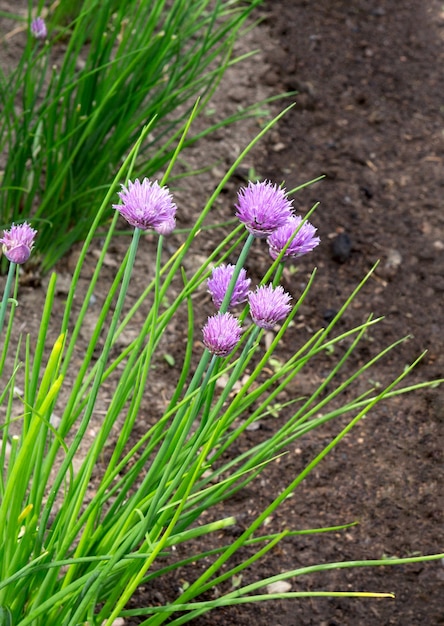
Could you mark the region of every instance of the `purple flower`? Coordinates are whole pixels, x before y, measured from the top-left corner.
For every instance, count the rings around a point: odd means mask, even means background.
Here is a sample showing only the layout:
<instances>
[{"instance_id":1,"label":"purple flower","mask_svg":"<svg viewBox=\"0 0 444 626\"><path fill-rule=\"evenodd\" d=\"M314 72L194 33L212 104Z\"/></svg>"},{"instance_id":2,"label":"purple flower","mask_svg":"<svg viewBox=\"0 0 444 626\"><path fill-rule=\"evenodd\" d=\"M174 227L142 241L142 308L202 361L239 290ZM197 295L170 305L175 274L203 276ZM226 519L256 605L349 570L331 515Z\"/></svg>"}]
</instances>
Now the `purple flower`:
<instances>
[{"instance_id":1,"label":"purple flower","mask_svg":"<svg viewBox=\"0 0 444 626\"><path fill-rule=\"evenodd\" d=\"M265 238L278 228L283 225L291 214L292 206L292 201L287 198L285 190L280 188L268 181L265 182L249 183L247 187L240 190L238 194L238 202L236 215L242 223L244 223L248 231L255 236L261 238Z\"/></svg>"},{"instance_id":2,"label":"purple flower","mask_svg":"<svg viewBox=\"0 0 444 626\"><path fill-rule=\"evenodd\" d=\"M155 230L159 233L158 234L166 236L172 233L176 225L176 221L174 215L171 215L170 217L160 224L159 224Z\"/></svg>"},{"instance_id":3,"label":"purple flower","mask_svg":"<svg viewBox=\"0 0 444 626\"><path fill-rule=\"evenodd\" d=\"M9 231L5 230L4 229L3 238L0 238L0 243L3 244L3 252L9 261L18 264L22 264L27 261L31 253L34 243L34 239L37 233L26 221L22 225L12 225Z\"/></svg>"},{"instance_id":4,"label":"purple flower","mask_svg":"<svg viewBox=\"0 0 444 626\"><path fill-rule=\"evenodd\" d=\"M47 28L44 19L41 17L36 17L31 23L30 29L33 36L37 39L45 39L47 35Z\"/></svg>"},{"instance_id":5,"label":"purple flower","mask_svg":"<svg viewBox=\"0 0 444 626\"><path fill-rule=\"evenodd\" d=\"M128 181L128 187L122 186L122 192L117 192L123 204L117 205L112 205L127 221L131 225L142 230L155 229L159 234L166 235L172 232L175 227L175 215L177 207L173 202L172 197L167 187L161 187L157 181L151 182L145 177L141 183L137 178L134 182Z\"/></svg>"},{"instance_id":6,"label":"purple flower","mask_svg":"<svg viewBox=\"0 0 444 626\"><path fill-rule=\"evenodd\" d=\"M209 317L206 324L202 329L203 337L203 342L206 348L213 354L220 356L226 356L231 353L238 343L241 335L241 328L239 320L229 313L222 313L218 312L215 316Z\"/></svg>"},{"instance_id":7,"label":"purple flower","mask_svg":"<svg viewBox=\"0 0 444 626\"><path fill-rule=\"evenodd\" d=\"M287 219L286 223L275 231L267 238L270 254L273 259L276 259L287 243L294 234L297 229L298 231L285 251L283 255L282 260L289 258L296 258L305 254L313 250L320 242L320 238L315 236L316 229L311 223L306 221L301 226L302 217L293 215Z\"/></svg>"},{"instance_id":8,"label":"purple flower","mask_svg":"<svg viewBox=\"0 0 444 626\"><path fill-rule=\"evenodd\" d=\"M279 322L286 318L291 309L289 302L291 296L284 290L282 286L273 287L270 283L268 286L258 286L255 292L250 292L248 298L250 306L250 313L253 320L256 325L263 329L270 330Z\"/></svg>"},{"instance_id":9,"label":"purple flower","mask_svg":"<svg viewBox=\"0 0 444 626\"><path fill-rule=\"evenodd\" d=\"M211 276L207 282L208 290L212 297L214 305L219 309L224 299L236 266L231 264L225 265L223 264L214 268ZM229 306L230 309L239 304L246 302L251 281L246 276L246 270L242 267L231 295Z\"/></svg>"}]
</instances>

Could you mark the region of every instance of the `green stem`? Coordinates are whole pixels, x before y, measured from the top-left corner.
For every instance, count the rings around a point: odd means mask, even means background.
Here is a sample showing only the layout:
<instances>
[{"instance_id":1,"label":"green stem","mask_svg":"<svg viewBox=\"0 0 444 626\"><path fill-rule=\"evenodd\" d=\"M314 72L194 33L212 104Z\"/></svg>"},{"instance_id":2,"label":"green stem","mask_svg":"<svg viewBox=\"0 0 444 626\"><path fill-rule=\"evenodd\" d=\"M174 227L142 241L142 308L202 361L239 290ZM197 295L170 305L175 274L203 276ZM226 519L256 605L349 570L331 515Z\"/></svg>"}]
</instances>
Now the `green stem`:
<instances>
[{"instance_id":1,"label":"green stem","mask_svg":"<svg viewBox=\"0 0 444 626\"><path fill-rule=\"evenodd\" d=\"M141 229L135 228L127 262L116 306L102 353L99 358L99 364L81 426L76 436L82 438L92 415L101 383L107 360L113 341L114 334L116 330L127 292L135 260L136 253L141 233ZM101 436L96 439L94 446L80 473L80 482L74 506L67 511L69 519L67 519L68 526L72 527L84 501L85 493L88 487L92 471L96 462L97 456L103 448L103 439L106 434L102 428ZM61 551L64 552L74 539L70 532L66 532L64 545ZM88 539L85 532L76 550L76 554L81 554L83 545ZM67 572L63 586L68 585L74 574L74 568ZM69 464L77 446L71 446L71 453L65 460L65 464Z\"/></svg>"},{"instance_id":2,"label":"green stem","mask_svg":"<svg viewBox=\"0 0 444 626\"><path fill-rule=\"evenodd\" d=\"M250 249L255 238L250 232L240 253L232 276L221 306L219 310L223 313L227 312L235 285L240 273L240 272L244 265Z\"/></svg>"},{"instance_id":3,"label":"green stem","mask_svg":"<svg viewBox=\"0 0 444 626\"><path fill-rule=\"evenodd\" d=\"M8 352L8 348L13 326L14 314L16 306L18 305L17 300L19 272L15 271L16 278L13 296L11 303L11 314L9 318L8 326L5 334L1 356L0 361L0 377L1 377ZM10 283L8 286L9 279L9 272L6 285L5 284L4 298L1 303L0 324L0 335L1 337L4 321L6 308L9 299ZM12 263L8 271L12 274L14 273L14 268L11 272L12 265L17 265Z\"/></svg>"},{"instance_id":4,"label":"green stem","mask_svg":"<svg viewBox=\"0 0 444 626\"><path fill-rule=\"evenodd\" d=\"M3 330L3 327L6 314L7 306L15 272L17 267L17 264L13 262L10 262L7 278L4 291L3 298L1 302L0 311L0 336Z\"/></svg>"}]
</instances>

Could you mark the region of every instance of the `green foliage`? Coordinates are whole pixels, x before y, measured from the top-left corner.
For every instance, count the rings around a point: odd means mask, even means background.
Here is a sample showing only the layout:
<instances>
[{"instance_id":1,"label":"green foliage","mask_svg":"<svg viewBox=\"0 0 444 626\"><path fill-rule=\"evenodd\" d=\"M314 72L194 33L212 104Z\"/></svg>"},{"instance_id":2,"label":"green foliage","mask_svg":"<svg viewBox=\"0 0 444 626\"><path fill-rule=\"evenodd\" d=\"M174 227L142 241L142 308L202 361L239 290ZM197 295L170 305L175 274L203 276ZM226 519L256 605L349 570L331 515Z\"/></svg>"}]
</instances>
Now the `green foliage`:
<instances>
[{"instance_id":1,"label":"green foliage","mask_svg":"<svg viewBox=\"0 0 444 626\"><path fill-rule=\"evenodd\" d=\"M74 3L70 0L61 0L50 8L47 15L48 36L45 42L28 37L21 59L16 68L0 75L0 100L3 111L0 123L0 149L7 157L0 193L0 227L31 218L40 233L37 243L44 269L49 269L70 247L74 241L85 239L91 225L104 188L134 144L143 126L150 123L151 128L140 151L135 175L150 177L169 161L194 103L199 96L202 108L215 89L227 66L233 62L232 47L250 13L262 0L246 3L240 0L154 0L146 3L135 0L85 0ZM249 115L252 111L244 111L233 118Z\"/></svg>"},{"instance_id":2,"label":"green foliage","mask_svg":"<svg viewBox=\"0 0 444 626\"><path fill-rule=\"evenodd\" d=\"M137 229L93 327L86 325L89 300L100 278L118 220L115 213L79 312L73 308L82 268L100 223L109 216L118 183L125 175L132 176L136 156L149 129L145 129L106 194L85 241L66 300L63 320L57 321L53 314L57 275L50 277L38 338L22 338L15 347L11 332L18 293L12 270L3 299L10 307L0 370L4 378L0 398L6 416L1 428L0 460L4 470L0 478L0 623L21 626L111 625L117 616L146 616L146 625L182 624L217 606L292 597L392 597L391 593L301 591L265 594L259 590L267 584L328 569L407 563L437 559L444 555L320 564L284 572L243 586L241 573L290 535L338 531L350 525L319 529L300 529L264 535L265 521L351 429L381 401L440 382L399 386L415 364L385 385L356 393L353 384L359 376L368 381L371 368L400 342L371 357L345 379L343 369L370 328L379 321L370 317L358 327L338 333L336 325L369 276L355 289L328 327L317 331L284 363L275 352L310 288L315 272L269 346L264 348L261 329L248 324L236 351L225 359L204 352L195 366L194 293L208 276L211 266L237 254L239 270L251 242L240 225L224 236L206 262L189 277L181 267L214 202L244 153L220 182L187 236L164 265L161 260L163 238L159 236L156 261L149 284L129 311L124 308L141 233ZM218 517L215 507L255 480L262 471L307 432L345 414L350 421L324 449L295 477L231 544L220 544L220 530L235 525L235 517ZM137 438L134 429L155 374L154 364L165 359L164 340L178 313L188 318L187 337L182 366L171 375L170 400L162 416ZM172 604L128 610L126 605L140 584L155 585L157 579L193 561L203 566ZM280 394L311 360L337 346L337 358L319 386L305 396L282 404ZM272 413L275 432L249 450L241 443L249 424ZM215 547L178 559L175 548L180 544L210 535ZM102 399L107 407L93 440L88 443L86 433ZM200 600L203 593L232 580L232 589L213 600ZM262 280L278 282L282 268L278 257ZM135 339L123 347L118 341L127 326L139 329ZM25 380L19 416L13 410L18 379ZM76 350L80 332L89 334L86 352ZM109 454L103 454L113 431L117 433ZM181 277L182 289L171 293L172 282ZM100 471L92 493L88 490L97 467ZM168 177L181 148L177 149L163 181ZM56 342L49 340L49 328L60 333ZM337 403L347 389L347 404ZM223 375L225 383L219 389L215 385ZM274 413L286 409L286 420ZM24 365L18 358L24 347ZM202 524L202 512L211 514ZM55 425L54 413L61 417Z\"/></svg>"}]
</instances>

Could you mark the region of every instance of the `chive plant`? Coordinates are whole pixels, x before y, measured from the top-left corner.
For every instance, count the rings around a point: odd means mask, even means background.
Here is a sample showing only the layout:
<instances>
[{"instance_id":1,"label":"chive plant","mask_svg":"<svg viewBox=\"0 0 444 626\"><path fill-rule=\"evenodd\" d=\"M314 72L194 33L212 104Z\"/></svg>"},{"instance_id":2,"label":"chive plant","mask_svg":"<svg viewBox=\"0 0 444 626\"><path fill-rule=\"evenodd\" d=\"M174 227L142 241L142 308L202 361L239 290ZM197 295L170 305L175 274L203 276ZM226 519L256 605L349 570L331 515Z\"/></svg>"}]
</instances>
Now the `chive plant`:
<instances>
[{"instance_id":1,"label":"chive plant","mask_svg":"<svg viewBox=\"0 0 444 626\"><path fill-rule=\"evenodd\" d=\"M371 316L356 328L338 331L336 325L370 275L352 292L332 321L301 343L284 363L272 358L315 280L314 270L302 293L287 294L279 283L286 260L310 253L319 243L311 211L303 217L294 214L289 192L267 180L251 183L239 191L236 213L240 223L221 235L208 259L193 273L187 274L184 262L218 195L246 152L239 157L216 188L191 229L164 263L163 244L180 210L166 185L181 146L176 150L161 181L134 178L134 165L149 128L145 128L107 191L86 238L67 294L63 320L53 316L57 276L51 274L37 338L20 338L13 330L19 292L18 269L32 251L35 233L29 225L13 225L0 240L11 264L2 302L1 406L0 545L0 623L28 626L112 625L117 617L134 617L151 626L168 622L178 626L216 607L281 598L322 597L394 597L389 592L309 591L264 593L265 585L331 569L400 564L442 558L444 554L408 558L313 564L233 587L225 584L253 565L278 543L293 535L335 531L348 527L293 529L273 534L266 531L266 520L352 428L380 402L442 381L405 385L404 380L416 363L405 368L396 379L374 389L369 382L371 368L400 342L352 368L351 356L376 322ZM310 431L345 415L349 423L337 427L337 436L307 464L229 544L221 540L222 530L236 525L236 517L220 515L218 505L257 480L264 469ZM171 382L168 402L161 417L140 434L137 425L156 376L155 363L179 314L186 336L183 360ZM134 228L133 238L110 286L93 329L86 324L90 297L100 279L120 215ZM163 605L128 608L128 603L142 584L154 586L163 577L191 562L203 565L188 586ZM337 360L312 393L280 403L280 395L316 355L340 345ZM157 250L145 289L128 309L126 304L141 236L147 228L156 236ZM93 247L96 231L106 217L110 226L79 311L73 305L85 259ZM270 268L255 286L244 267L253 242L258 237L270 251ZM245 446L246 428L275 411L282 413L271 435L249 448ZM195 328L195 292L207 286L212 298L202 330ZM180 558L177 546L210 538L212 546ZM94 439L86 437L96 411L105 405ZM119 342L126 328L138 329L134 339L126 343ZM16 409L18 381L24 380L20 412ZM89 336L84 353L77 349L80 332ZM353 384L358 377L363 379L357 393ZM264 342L264 332L271 333L271 342ZM179 279L182 288L170 291ZM353 373L342 374L346 363ZM51 341L49 328L59 336ZM204 594L218 587L219 594ZM24 363L19 359L24 344Z\"/></svg>"},{"instance_id":2,"label":"chive plant","mask_svg":"<svg viewBox=\"0 0 444 626\"><path fill-rule=\"evenodd\" d=\"M144 2L137 0L84 0L74 3L70 0L61 0L48 6L40 0L36 5L30 1L27 21L19 21L19 15L12 15L28 36L24 39L22 55L15 69L2 68L0 75L0 95L2 110L0 121L0 149L7 159L2 176L0 196L0 227L32 218L34 226L39 228L38 250L43 269L48 270L69 249L73 242L85 238L95 217L94 207L100 200L106 182L113 176L139 135L142 127L150 121L151 129L139 151L136 174L150 177L168 164L196 98L200 98L200 109L204 108L217 86L226 68L237 61L232 54L233 42L241 36L243 25L262 0L169 0L155 0ZM213 126L220 127L244 116L255 115L252 106ZM200 134L212 132L211 125ZM63 239L54 235L64 232Z\"/></svg>"}]
</instances>

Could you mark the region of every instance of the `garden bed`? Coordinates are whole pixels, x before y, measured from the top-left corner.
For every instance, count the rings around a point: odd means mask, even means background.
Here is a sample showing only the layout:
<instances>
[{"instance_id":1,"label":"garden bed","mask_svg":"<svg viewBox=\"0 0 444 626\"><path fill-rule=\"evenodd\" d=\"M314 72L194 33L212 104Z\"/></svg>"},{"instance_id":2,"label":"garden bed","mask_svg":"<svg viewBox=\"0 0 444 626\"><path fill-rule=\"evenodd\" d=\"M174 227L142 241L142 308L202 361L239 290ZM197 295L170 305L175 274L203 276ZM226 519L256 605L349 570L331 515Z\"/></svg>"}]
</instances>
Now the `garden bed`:
<instances>
[{"instance_id":1,"label":"garden bed","mask_svg":"<svg viewBox=\"0 0 444 626\"><path fill-rule=\"evenodd\" d=\"M444 219L442 208L444 157L442 82L444 16L437 1L391 0L380 4L371 0L341 1L271 0L263 6L264 21L241 44L240 53L259 46L260 55L230 69L216 99L214 115L221 116L240 106L286 91L297 91L296 105L248 156L245 164L229 182L212 213L212 222L231 219L236 192L253 171L260 179L284 180L288 190L324 173L325 179L297 193L295 201L297 212L306 213L316 201L321 203L310 220L317 226L322 245L285 271L283 285L297 299L316 265L316 281L278 353L284 361L319 327L325 326L359 282L379 258L379 266L339 324L341 331L363 323L370 313L386 318L369 332L364 343L347 367L352 367L405 335L412 336L372 369L372 381L377 387L394 378L424 351L428 351L409 379L413 382L444 377L444 353L442 300L444 291ZM268 532L336 525L357 520L359 525L333 534L294 537L284 541L243 575L242 584L286 570L322 562L431 554L443 550L444 531L442 499L444 394L441 387L398 397L375 408L326 458L268 522ZM271 602L217 609L193 621L196 626L215 624L238 626L254 623L258 626L444 624L443 600L444 570L441 562L370 569L337 570L298 579L291 590L361 590L394 592L396 600L312 599ZM222 543L228 543L329 442L346 422L340 418L307 435L267 468L260 480L220 507L224 516L235 515L237 526L226 531ZM177 182L174 188L179 229L189 227L217 180L264 121L259 117L220 131L184 154L187 167L213 164L209 172ZM138 426L139 434L164 411L171 375L176 376L187 328L178 321L170 336L164 339L165 351L173 360L156 363L156 381ZM17 319L21 331L36 333L40 322L38 302L43 302L45 281L31 272L24 274ZM203 564L199 563L138 592L131 605L146 606L172 601ZM336 354L324 353L287 388L288 398L306 394L331 368ZM130 293L134 299L146 283L146 268L152 267L155 252L148 235L140 247ZM270 261L266 249L257 242L246 268L253 277L261 278ZM261 420L258 429L249 431L246 444L255 445L285 418L285 412ZM75 250L58 265L60 310L76 255ZM191 271L214 246L210 234L200 234L189 260ZM128 244L124 238L116 240L106 264L110 281ZM212 306L204 289L196 297L196 327L204 324ZM98 305L106 298L108 286L104 279L94 294ZM181 239L180 232L167 241L167 254ZM263 117L284 107L286 100L269 106ZM84 269L85 279L95 263L92 257ZM95 323L94 303L91 307L91 328Z\"/></svg>"}]
</instances>

